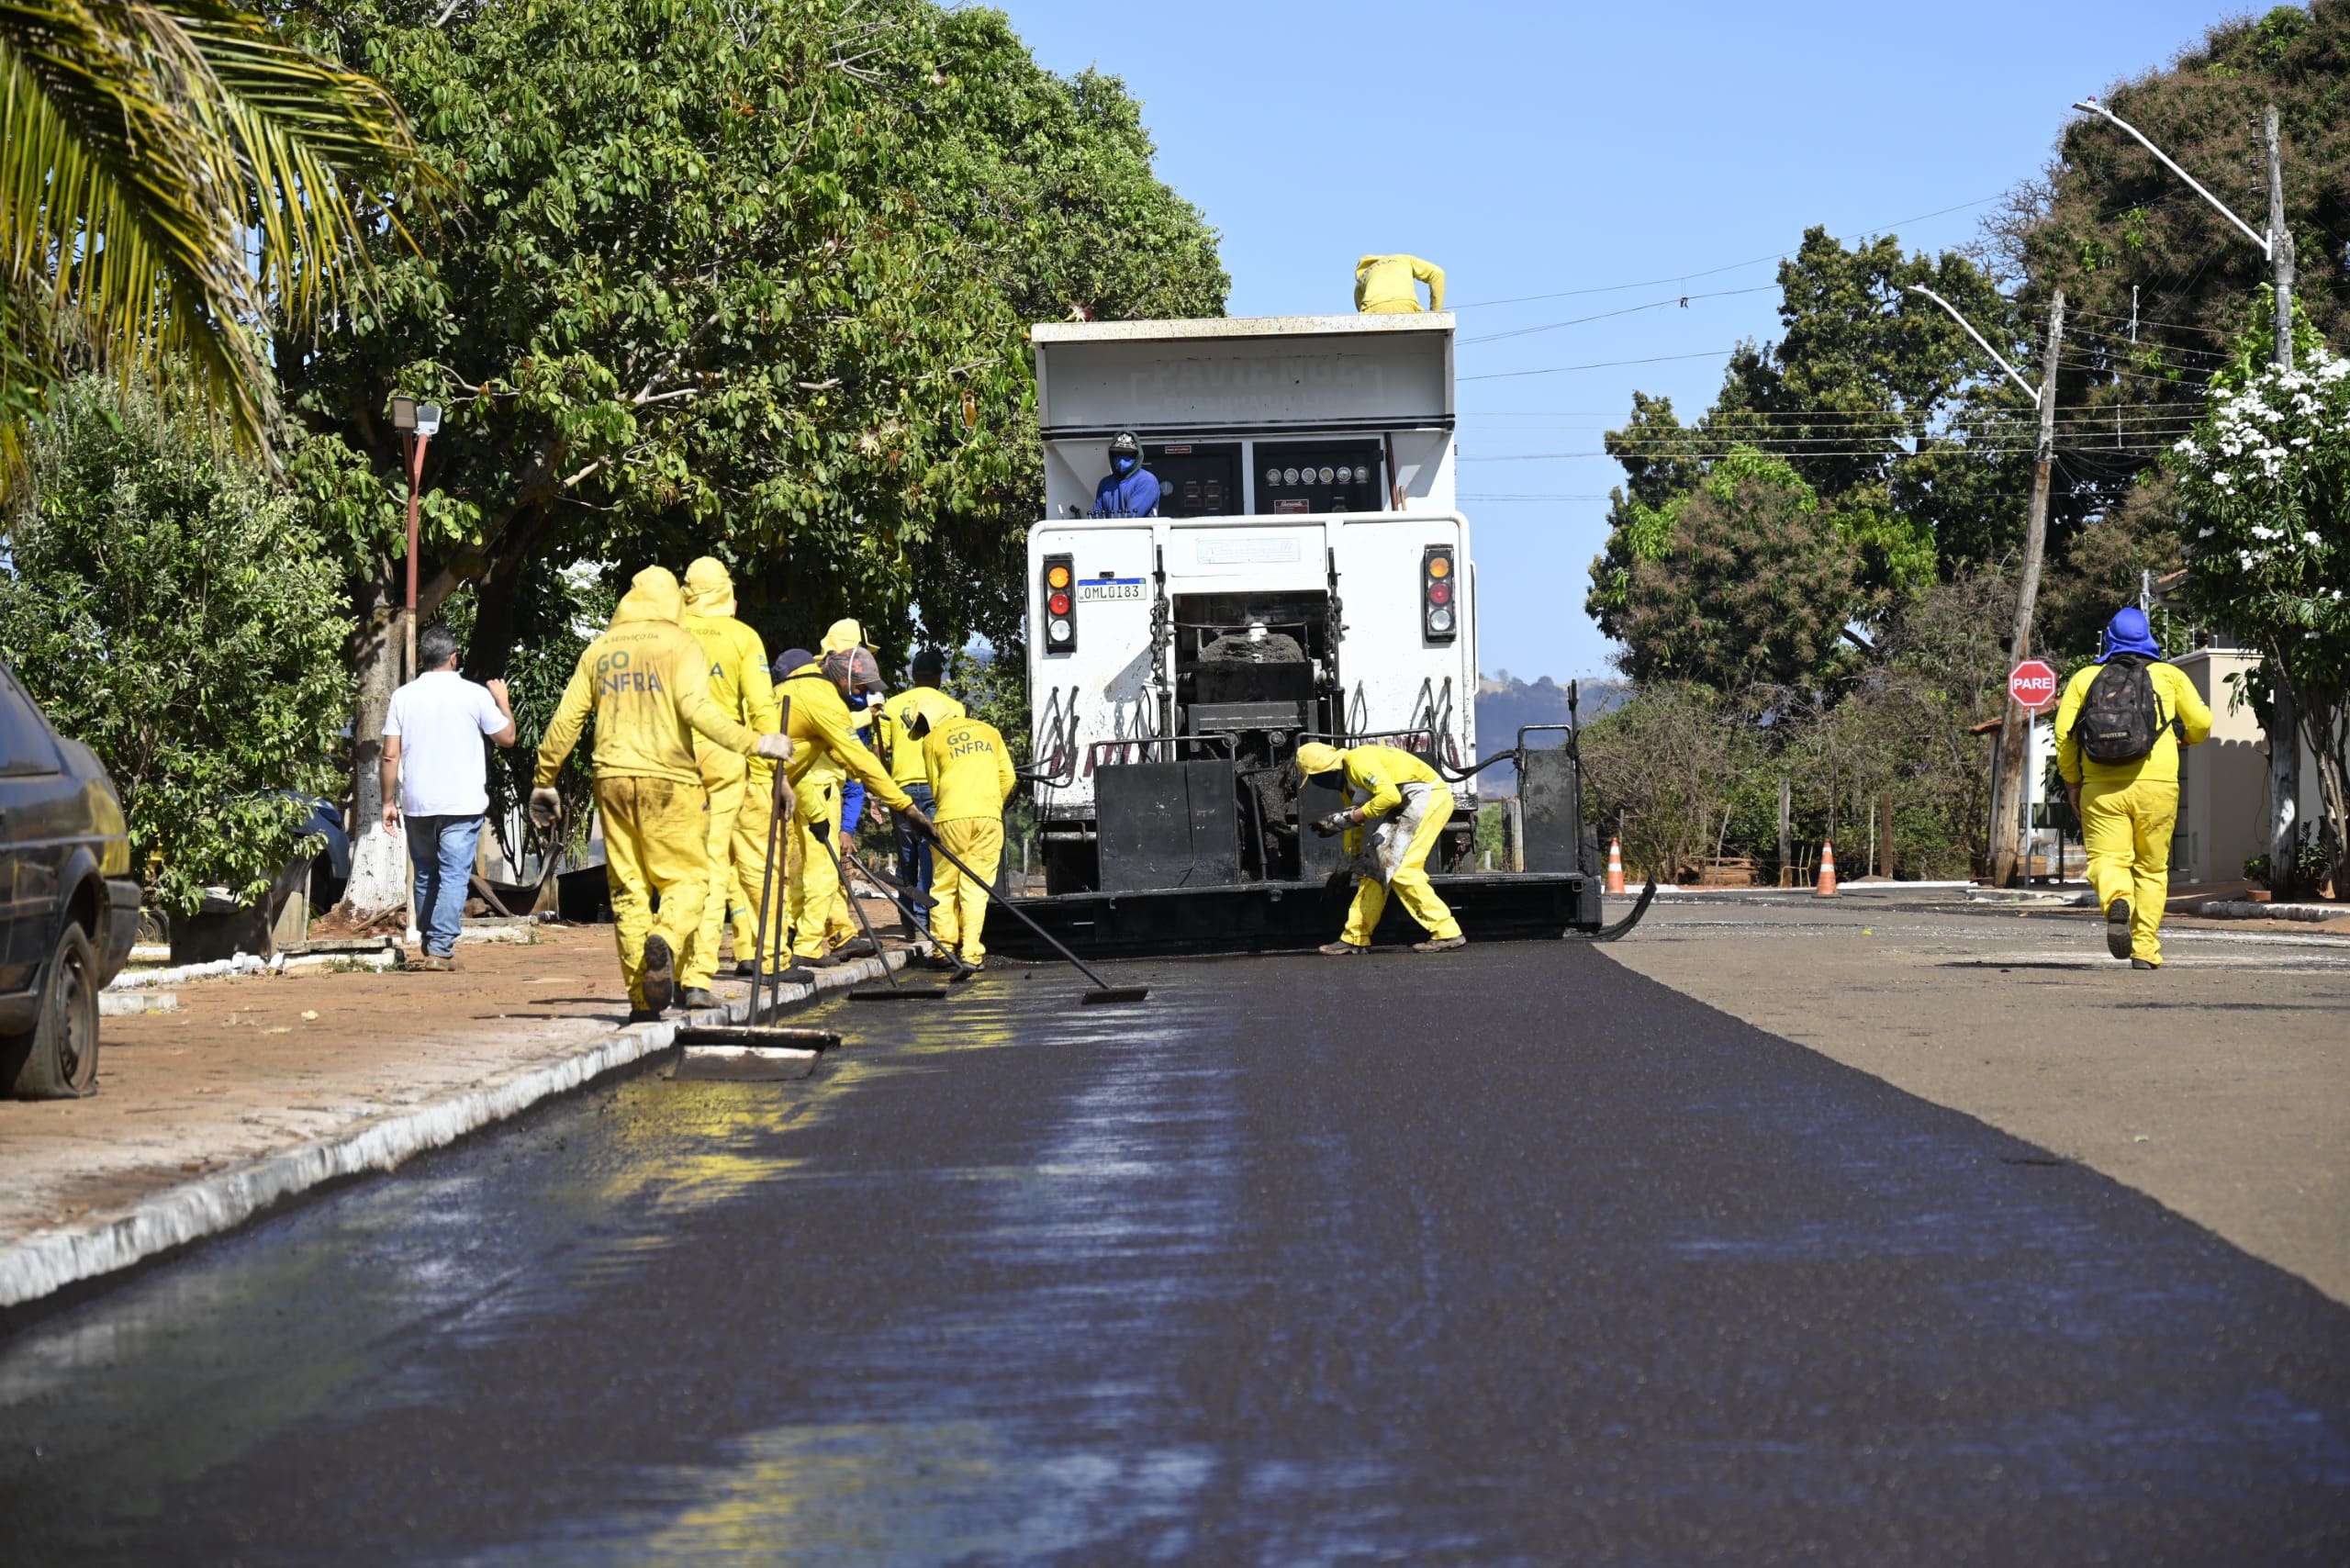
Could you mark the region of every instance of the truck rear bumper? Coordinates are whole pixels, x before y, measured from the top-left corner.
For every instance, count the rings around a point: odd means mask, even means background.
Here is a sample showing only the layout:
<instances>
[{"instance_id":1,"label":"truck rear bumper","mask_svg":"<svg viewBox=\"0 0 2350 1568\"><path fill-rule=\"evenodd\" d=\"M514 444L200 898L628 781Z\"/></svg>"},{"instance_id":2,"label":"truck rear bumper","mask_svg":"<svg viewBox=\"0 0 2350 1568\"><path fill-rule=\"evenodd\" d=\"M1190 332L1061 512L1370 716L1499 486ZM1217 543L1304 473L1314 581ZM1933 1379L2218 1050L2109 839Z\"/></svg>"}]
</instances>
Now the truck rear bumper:
<instances>
[{"instance_id":1,"label":"truck rear bumper","mask_svg":"<svg viewBox=\"0 0 2350 1568\"><path fill-rule=\"evenodd\" d=\"M1349 876L1322 883L1265 883L1136 891L1072 893L1019 901L1019 908L1081 957L1125 958L1302 950L1337 939L1354 893L1354 879ZM1434 876L1431 881L1472 941L1553 939L1600 928L1599 883L1579 873L1476 873ZM987 937L990 951L1023 959L1048 959L1054 953L1022 923L997 912L988 920ZM1379 944L1416 942L1426 935L1393 900L1376 934Z\"/></svg>"}]
</instances>

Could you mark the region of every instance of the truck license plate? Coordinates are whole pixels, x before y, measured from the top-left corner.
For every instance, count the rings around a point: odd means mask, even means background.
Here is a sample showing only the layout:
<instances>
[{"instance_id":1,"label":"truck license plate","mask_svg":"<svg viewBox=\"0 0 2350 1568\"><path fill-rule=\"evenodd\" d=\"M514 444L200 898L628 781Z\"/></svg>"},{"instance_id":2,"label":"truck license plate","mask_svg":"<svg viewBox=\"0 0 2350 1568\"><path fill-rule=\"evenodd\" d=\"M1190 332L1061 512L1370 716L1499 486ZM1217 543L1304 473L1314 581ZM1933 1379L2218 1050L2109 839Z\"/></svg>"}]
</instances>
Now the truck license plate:
<instances>
[{"instance_id":1,"label":"truck license plate","mask_svg":"<svg viewBox=\"0 0 2350 1568\"><path fill-rule=\"evenodd\" d=\"M1113 600L1141 600L1146 597L1143 579L1137 577L1113 579L1079 579L1076 599L1080 603Z\"/></svg>"}]
</instances>

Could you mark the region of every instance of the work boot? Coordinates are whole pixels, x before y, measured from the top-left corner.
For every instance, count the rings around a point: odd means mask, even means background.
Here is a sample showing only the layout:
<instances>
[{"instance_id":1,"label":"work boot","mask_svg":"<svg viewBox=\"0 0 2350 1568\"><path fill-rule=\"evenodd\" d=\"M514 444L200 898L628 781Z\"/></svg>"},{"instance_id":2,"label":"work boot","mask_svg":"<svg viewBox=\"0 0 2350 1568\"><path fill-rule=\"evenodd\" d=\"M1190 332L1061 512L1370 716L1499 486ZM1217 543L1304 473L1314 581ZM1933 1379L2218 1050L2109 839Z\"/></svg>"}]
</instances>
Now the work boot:
<instances>
[{"instance_id":1,"label":"work boot","mask_svg":"<svg viewBox=\"0 0 2350 1568\"><path fill-rule=\"evenodd\" d=\"M2128 899L2117 897L2109 906L2106 914L2108 925L2107 938L2109 954L2119 960L2132 958L2131 906Z\"/></svg>"},{"instance_id":2,"label":"work boot","mask_svg":"<svg viewBox=\"0 0 2350 1568\"><path fill-rule=\"evenodd\" d=\"M663 1015L660 1010L647 1008L632 1008L626 1020L628 1026L660 1022Z\"/></svg>"},{"instance_id":3,"label":"work boot","mask_svg":"<svg viewBox=\"0 0 2350 1568\"><path fill-rule=\"evenodd\" d=\"M1322 946L1317 950L1321 955L1334 957L1350 957L1366 955L1370 950L1368 946L1339 941Z\"/></svg>"},{"instance_id":4,"label":"work boot","mask_svg":"<svg viewBox=\"0 0 2350 1568\"><path fill-rule=\"evenodd\" d=\"M871 939L860 935L850 939L833 949L833 955L839 958L851 958L873 956L878 953L878 944Z\"/></svg>"},{"instance_id":5,"label":"work boot","mask_svg":"<svg viewBox=\"0 0 2350 1568\"><path fill-rule=\"evenodd\" d=\"M933 952L915 961L926 970L951 971L957 968L957 960L943 952Z\"/></svg>"},{"instance_id":6,"label":"work boot","mask_svg":"<svg viewBox=\"0 0 2350 1568\"><path fill-rule=\"evenodd\" d=\"M755 960L744 959L737 962L734 967L734 973L738 978L754 979L757 978L760 972L760 967Z\"/></svg>"},{"instance_id":7,"label":"work boot","mask_svg":"<svg viewBox=\"0 0 2350 1568\"><path fill-rule=\"evenodd\" d=\"M1446 951L1465 947L1467 944L1465 936L1456 935L1444 938L1432 938L1414 945L1413 951L1425 954Z\"/></svg>"},{"instance_id":8,"label":"work boot","mask_svg":"<svg viewBox=\"0 0 2350 1568\"><path fill-rule=\"evenodd\" d=\"M711 990L699 987L688 987L683 990L678 998L678 1006L688 1011L710 1009L718 1006L718 1000Z\"/></svg>"},{"instance_id":9,"label":"work boot","mask_svg":"<svg viewBox=\"0 0 2350 1568\"><path fill-rule=\"evenodd\" d=\"M814 970L836 967L842 961L835 953L828 953L814 955L794 955L793 965L794 969Z\"/></svg>"},{"instance_id":10,"label":"work boot","mask_svg":"<svg viewBox=\"0 0 2350 1568\"><path fill-rule=\"evenodd\" d=\"M2131 959L2132 969L2158 970L2162 967L2158 962L2134 957Z\"/></svg>"},{"instance_id":11,"label":"work boot","mask_svg":"<svg viewBox=\"0 0 2350 1568\"><path fill-rule=\"evenodd\" d=\"M647 1007L657 1014L669 1007L675 1000L675 975L673 952L666 939L658 933L647 935L644 942L642 989Z\"/></svg>"}]
</instances>

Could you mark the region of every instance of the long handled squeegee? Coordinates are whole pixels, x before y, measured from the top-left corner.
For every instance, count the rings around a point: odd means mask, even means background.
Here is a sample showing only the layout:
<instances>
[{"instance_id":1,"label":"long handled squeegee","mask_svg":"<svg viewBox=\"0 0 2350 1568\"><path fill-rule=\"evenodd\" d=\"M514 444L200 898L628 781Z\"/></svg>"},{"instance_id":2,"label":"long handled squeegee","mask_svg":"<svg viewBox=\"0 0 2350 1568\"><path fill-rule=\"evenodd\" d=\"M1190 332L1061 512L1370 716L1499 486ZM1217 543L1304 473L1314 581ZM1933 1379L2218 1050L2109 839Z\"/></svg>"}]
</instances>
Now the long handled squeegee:
<instances>
[{"instance_id":1,"label":"long handled squeegee","mask_svg":"<svg viewBox=\"0 0 2350 1568\"><path fill-rule=\"evenodd\" d=\"M977 885L994 906L1013 913L1086 976L1096 988L1083 994L1082 1002L1088 1004L1142 1002L1149 993L1146 987L1112 987L1058 939L1049 934L1013 901L1000 897L987 880L979 878L933 834L933 849L958 869L966 879Z\"/></svg>"},{"instance_id":2,"label":"long handled squeegee","mask_svg":"<svg viewBox=\"0 0 2350 1568\"><path fill-rule=\"evenodd\" d=\"M853 851L843 852L846 865L857 870L892 900L911 926L922 929L921 913L935 906L937 900L927 892L909 885L865 862ZM956 954L930 937L932 952L946 958L953 969L953 981L966 980L980 973L963 962Z\"/></svg>"},{"instance_id":3,"label":"long handled squeegee","mask_svg":"<svg viewBox=\"0 0 2350 1568\"><path fill-rule=\"evenodd\" d=\"M886 987L858 989L849 992L851 1001L939 1000L947 997L947 990L942 986L901 986L882 950L858 900L849 887L842 857L832 843L829 823L820 819L808 824L810 832L824 847L834 865L845 898L877 958L881 961Z\"/></svg>"},{"instance_id":4,"label":"long handled squeegee","mask_svg":"<svg viewBox=\"0 0 2350 1568\"><path fill-rule=\"evenodd\" d=\"M772 1019L781 1008L781 969L767 962L770 950L781 946L780 832L789 816L785 771L780 762L775 767L770 819L753 952L754 974L747 1025L688 1025L677 1030L675 1041L684 1048L672 1081L778 1081L806 1078L812 1070L820 1052L841 1045L836 1032L762 1025L762 1017ZM782 699L782 727L788 732L790 699Z\"/></svg>"}]
</instances>

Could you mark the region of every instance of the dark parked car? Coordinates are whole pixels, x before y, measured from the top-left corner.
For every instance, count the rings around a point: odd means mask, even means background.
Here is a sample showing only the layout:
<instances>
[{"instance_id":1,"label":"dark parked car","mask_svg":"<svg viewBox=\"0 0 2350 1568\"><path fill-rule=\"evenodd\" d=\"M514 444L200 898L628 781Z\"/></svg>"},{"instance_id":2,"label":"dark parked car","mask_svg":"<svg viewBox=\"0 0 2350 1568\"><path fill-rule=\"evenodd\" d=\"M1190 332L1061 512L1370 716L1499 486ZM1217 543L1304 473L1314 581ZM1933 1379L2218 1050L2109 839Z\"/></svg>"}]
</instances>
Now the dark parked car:
<instances>
[{"instance_id":1,"label":"dark parked car","mask_svg":"<svg viewBox=\"0 0 2350 1568\"><path fill-rule=\"evenodd\" d=\"M129 959L141 890L130 872L128 827L113 782L88 747L57 734L4 663L0 665L0 1089L32 1098L72 1097L95 1092L98 1055L98 993Z\"/></svg>"}]
</instances>

